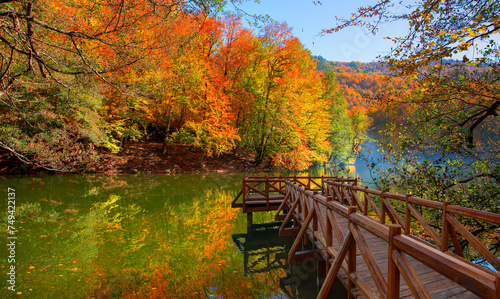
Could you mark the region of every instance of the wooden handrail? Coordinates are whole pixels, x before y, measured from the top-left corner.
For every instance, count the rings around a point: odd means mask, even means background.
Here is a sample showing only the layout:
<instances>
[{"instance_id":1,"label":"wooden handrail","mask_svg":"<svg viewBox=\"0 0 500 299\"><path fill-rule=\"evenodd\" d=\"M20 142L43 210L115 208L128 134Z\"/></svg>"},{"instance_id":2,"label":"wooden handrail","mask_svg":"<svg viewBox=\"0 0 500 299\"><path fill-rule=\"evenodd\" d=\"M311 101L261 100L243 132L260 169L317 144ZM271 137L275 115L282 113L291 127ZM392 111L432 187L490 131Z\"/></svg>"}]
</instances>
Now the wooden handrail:
<instances>
[{"instance_id":1,"label":"wooden handrail","mask_svg":"<svg viewBox=\"0 0 500 299\"><path fill-rule=\"evenodd\" d=\"M494 213L482 211L474 210L469 208L451 205L447 208L449 212L454 214L485 221L500 225L500 215Z\"/></svg>"},{"instance_id":2,"label":"wooden handrail","mask_svg":"<svg viewBox=\"0 0 500 299\"><path fill-rule=\"evenodd\" d=\"M264 201L263 206L258 210L276 210L277 205L276 201L271 202L272 199L270 195L277 195L281 194L284 198L286 194L285 189L285 181L293 181L308 190L322 192L323 190L323 180L326 179L338 181L355 183L357 180L350 178L343 178L319 176L290 176L286 177L280 176L245 176L242 183L243 187L241 190L231 203L232 207L243 207L244 213L251 211L248 207L256 202ZM242 203L236 203L241 196L242 200ZM249 195L256 195L249 200ZM283 198L277 197L276 200L284 200ZM281 211L280 207L277 212ZM253 198L256 200L252 202Z\"/></svg>"},{"instance_id":3,"label":"wooden handrail","mask_svg":"<svg viewBox=\"0 0 500 299\"><path fill-rule=\"evenodd\" d=\"M458 240L456 232L466 239L470 245L490 263L495 269L500 270L500 260L496 257L474 236L465 229L456 218L450 223L449 216L454 215L458 215L470 219L485 221L495 225L500 225L500 215L491 212L481 211L449 204L449 202L439 202L408 195L404 195L371 189L366 187L356 186L332 180L326 180L325 185L331 189L339 188L364 193L364 206L371 207L376 214L381 223L385 223L385 214L388 214L392 223L401 225L406 234L411 234L410 228L411 218L413 216L423 228L425 232L443 252L449 251L448 243L450 238L456 255L463 257L463 251ZM427 207L436 211L441 211L444 216L440 228L442 232L441 237L436 231L426 220L420 213L415 206ZM391 199L404 204L406 213L404 221L387 199ZM380 211L372 197L370 195L380 196L381 200L382 211Z\"/></svg>"},{"instance_id":4,"label":"wooden handrail","mask_svg":"<svg viewBox=\"0 0 500 299\"><path fill-rule=\"evenodd\" d=\"M257 201L265 202L263 209L271 209L271 196L277 196L279 207L276 215L285 220L280 228L280 235L299 235L289 253L290 263L298 262L308 254L296 254L302 240L309 240L322 248L321 254L326 261L331 261L331 266L319 297L327 294L334 277L341 271L345 272L349 292L355 287L366 297L397 298L399 293L399 273L403 277L414 296L423 298L431 296L407 257L411 257L477 295L484 298L500 298L500 260L475 236L460 221L471 219L488 222L494 225L500 225L500 215L488 212L452 205L448 202L439 202L413 196L372 189L358 185L358 179L330 177L256 177L248 176L243 179L243 188L232 202L235 206L238 198L243 197L243 209L247 212L248 196L252 194ZM383 276L380 265L371 251L368 240L363 234L371 234L387 242L389 248L387 264L390 270L387 278ZM494 267L498 272L491 271L464 259L458 234L466 241ZM358 250L365 263L374 280L374 289L357 273L356 256ZM431 211L442 218L441 223L437 217L432 223L425 219L422 208ZM412 223L417 223L429 238L418 238L422 236L411 229ZM288 223L293 220L294 227L287 227ZM286 215L277 215L282 211ZM347 234L345 225L347 220Z\"/></svg>"},{"instance_id":5,"label":"wooden handrail","mask_svg":"<svg viewBox=\"0 0 500 299\"><path fill-rule=\"evenodd\" d=\"M495 276L485 271L481 271L465 262L444 253L434 248L422 244L404 235L394 236L394 243L398 250L406 253L435 271L463 286L480 297L485 298L495 298L495 294L500 290L495 290Z\"/></svg>"},{"instance_id":6,"label":"wooden handrail","mask_svg":"<svg viewBox=\"0 0 500 299\"><path fill-rule=\"evenodd\" d=\"M404 221L387 199L393 199L405 204L406 216L413 215L417 221L429 225L413 205L419 205L441 211L446 215L442 225L448 226L446 238L451 237L453 244L457 242L455 230L472 243L481 243L471 233L467 234L464 226L452 215L454 214L495 223L500 215L453 206L448 203L436 202L406 195L401 195L337 182L330 180L323 183L324 194L316 194L293 182L285 181L288 213L280 231L292 218L301 219L299 213L303 213L299 234L289 253L290 260L294 259L301 240L307 234L316 242L324 247L324 252L333 260L324 283L317 298L325 298L335 277L341 269L348 276L348 292L355 286L366 297L399 298L399 275L401 274L414 296L420 298L430 298L429 292L408 259L407 255L413 258L482 298L500 298L500 271L496 273L478 266L443 249L442 240L432 227L424 227L431 237L439 245L437 247L412 235L405 229L405 234L401 234L401 227L408 225L409 221ZM386 241L389 246L389 274L386 280L365 238L361 229ZM390 225L366 215L368 206L376 208L375 201L369 195L382 196L380 202L391 220L398 223ZM375 282L376 291L370 288L356 271L356 249L360 252ZM495 268L500 266L500 261L484 246L480 251ZM348 233L344 236L336 216L348 218ZM344 196L351 191L351 202L357 206L345 206ZM364 196L364 205L354 198L354 192L362 192ZM333 236L341 247L337 251L333 246ZM326 218L320 207L326 208ZM381 211L376 211L376 215L381 215ZM476 249L481 244L473 244ZM336 187L345 189L336 191ZM332 195L335 200L331 201Z\"/></svg>"}]
</instances>

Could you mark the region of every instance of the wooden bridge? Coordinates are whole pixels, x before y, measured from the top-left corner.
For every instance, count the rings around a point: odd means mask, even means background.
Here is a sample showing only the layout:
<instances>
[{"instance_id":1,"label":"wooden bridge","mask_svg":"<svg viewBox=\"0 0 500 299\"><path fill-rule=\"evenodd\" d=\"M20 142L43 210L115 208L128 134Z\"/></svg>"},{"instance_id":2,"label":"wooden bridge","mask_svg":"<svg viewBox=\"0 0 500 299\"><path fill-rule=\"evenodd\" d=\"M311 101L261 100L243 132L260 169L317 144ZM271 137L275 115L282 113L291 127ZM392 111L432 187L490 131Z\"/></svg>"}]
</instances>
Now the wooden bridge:
<instances>
[{"instance_id":1,"label":"wooden bridge","mask_svg":"<svg viewBox=\"0 0 500 299\"><path fill-rule=\"evenodd\" d=\"M245 213L260 211L276 211L276 219L283 220L279 235L296 235L296 239L289 252L289 264L300 263L314 257L318 262L318 278L322 283L318 298L326 298L335 278L339 278L347 289L350 298L500 298L500 265L500 261L471 229L478 225L496 230L488 233L499 235L500 215L452 205L448 202L436 202L408 195L401 195L358 186L356 179L325 177L245 177L243 181L243 188L233 202L233 207L242 207ZM485 261L490 265L486 268L470 261L471 257ZM300 249L305 248L312 245L312 250ZM243 202L236 202L242 196Z\"/></svg>"},{"instance_id":2,"label":"wooden bridge","mask_svg":"<svg viewBox=\"0 0 500 299\"><path fill-rule=\"evenodd\" d=\"M232 208L242 208L243 212L247 214L247 219L248 227L251 227L252 223L252 218L253 212L271 211L275 211L282 207L281 206L285 198L285 182L293 182L303 187L307 190L315 192L321 192L322 190L321 179L336 179L332 177L300 177L294 176L289 177L275 176L276 177L268 176L261 177L253 176L248 176L243 179L242 188L235 198L232 203ZM355 182L355 179L342 179L346 182ZM282 220L285 218L277 214L276 220ZM242 202L238 202L238 198L242 198Z\"/></svg>"}]
</instances>

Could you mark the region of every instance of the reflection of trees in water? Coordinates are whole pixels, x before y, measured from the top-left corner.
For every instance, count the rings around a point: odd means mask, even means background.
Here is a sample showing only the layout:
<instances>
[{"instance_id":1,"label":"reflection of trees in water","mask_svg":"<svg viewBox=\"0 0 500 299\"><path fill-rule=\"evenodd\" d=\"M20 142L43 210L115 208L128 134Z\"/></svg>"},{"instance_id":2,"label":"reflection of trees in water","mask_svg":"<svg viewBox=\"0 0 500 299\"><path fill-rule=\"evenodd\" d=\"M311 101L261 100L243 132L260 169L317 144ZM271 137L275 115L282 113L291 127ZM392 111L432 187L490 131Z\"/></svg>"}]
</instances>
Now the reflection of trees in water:
<instances>
[{"instance_id":1,"label":"reflection of trees in water","mask_svg":"<svg viewBox=\"0 0 500 299\"><path fill-rule=\"evenodd\" d=\"M231 232L246 230L246 223L238 210L230 208L230 202L240 187L243 174L233 175L210 174L206 175L166 176L156 175L104 176L97 175L71 176L27 177L19 179L12 184L23 190L23 197L31 200L18 204L17 215L26 219L21 228L22 237L30 242L22 242L19 260L21 291L29 294L29 289L42 294L40 298L52 298L56 292L63 297L119 297L139 292L152 297L164 298L167 293L174 297L192 297L196 293L230 298L242 296L253 297L267 297L282 293L279 288L279 278L284 276L287 265L286 253L291 244L273 243L272 237L263 236L260 242L267 244L255 256L248 258L248 268L272 270L267 272L257 271L251 275L245 275L245 261L236 247L231 243ZM273 216L273 212L255 214L257 222L268 222ZM193 184L197 189L197 193L189 194L191 189ZM252 238L263 232L255 230Z\"/></svg>"},{"instance_id":2,"label":"reflection of trees in water","mask_svg":"<svg viewBox=\"0 0 500 299\"><path fill-rule=\"evenodd\" d=\"M16 179L15 184L18 189L23 191L23 197L35 200L45 200L45 202L57 201L67 206L71 204L78 209L89 210L93 202L100 201L106 201L110 195L115 194L121 197L122 202L140 202L143 209L150 211L163 208L164 202L168 202L173 206L183 203L191 202L193 198L202 199L206 190L223 190L234 194L241 189L241 181L245 173L231 174L206 173L201 174L159 175L73 175L55 176L27 177Z\"/></svg>"},{"instance_id":3,"label":"reflection of trees in water","mask_svg":"<svg viewBox=\"0 0 500 299\"><path fill-rule=\"evenodd\" d=\"M304 263L291 265L287 271L286 276L280 279L280 287L289 299L305 299L317 297L320 288L318 276L318 264L315 258L311 258ZM347 298L347 291L341 281L336 278L327 298L334 299L338 299Z\"/></svg>"},{"instance_id":4,"label":"reflection of trees in water","mask_svg":"<svg viewBox=\"0 0 500 299\"><path fill-rule=\"evenodd\" d=\"M30 232L23 232L24 238L29 238L30 242L22 245L24 255L20 257L19 268L31 274L20 273L19 280L26 282L20 291L29 293L28 287L44 298L52 298L57 293L64 297L125 297L140 294L153 298L164 298L166 293L173 297L185 298L201 295L220 297L264 297L279 293L278 281L283 272L259 273L249 278L243 274L243 262L238 251L231 243L230 232L245 229L245 223L240 224L237 220L238 211L230 208L230 203L242 179L237 176L224 176L220 182L211 182L222 175L192 175L179 186L175 185L178 178L162 176L138 176L74 176L34 178L22 179L26 197L34 200L18 205L19 215L31 220L22 225ZM185 185L196 184L198 192L188 195L190 189Z\"/></svg>"}]
</instances>

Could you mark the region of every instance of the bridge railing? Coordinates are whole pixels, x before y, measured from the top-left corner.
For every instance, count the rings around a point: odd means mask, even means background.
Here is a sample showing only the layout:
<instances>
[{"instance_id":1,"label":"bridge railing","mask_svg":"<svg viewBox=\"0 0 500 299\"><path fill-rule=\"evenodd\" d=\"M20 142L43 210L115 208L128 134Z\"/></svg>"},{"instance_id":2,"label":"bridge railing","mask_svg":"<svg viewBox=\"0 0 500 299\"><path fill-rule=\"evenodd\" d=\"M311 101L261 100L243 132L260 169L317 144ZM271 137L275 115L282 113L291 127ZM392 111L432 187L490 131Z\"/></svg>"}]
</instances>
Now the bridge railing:
<instances>
[{"instance_id":1,"label":"bridge railing","mask_svg":"<svg viewBox=\"0 0 500 299\"><path fill-rule=\"evenodd\" d=\"M420 222L426 221L413 213L419 211L407 205L419 205L442 210L449 235L452 227L462 234L466 234L457 222L453 215L460 215L498 223L498 215L407 196L350 185L330 180L326 182L326 189L324 195L317 194L291 182L285 182L288 211L287 217L280 228L293 230L298 234L289 254L290 263L296 263L301 255L297 255L297 249L306 234L327 256L326 260L334 259L317 298L325 298L335 278L341 269L347 278L348 283L347 288L350 293L355 285L360 293L366 298L400 298L400 274L402 275L413 295L418 298L431 298L430 293L409 261L408 255L482 298L500 298L500 275L468 261L461 257L443 250L445 246L437 246L418 238L410 233L410 214ZM379 237L388 242L388 274L384 275L361 229ZM359 250L375 283L376 289L372 289L356 270L356 250ZM389 203L389 199L405 201L407 217L404 222L393 206ZM348 219L348 231L343 232L337 215ZM286 223L293 217L301 228L285 228ZM364 202L358 196L357 192L364 192ZM375 196L379 197L380 209L376 203ZM368 216L371 211L376 217ZM386 220L396 224L389 225ZM405 234L401 234L402 228Z\"/></svg>"}]
</instances>

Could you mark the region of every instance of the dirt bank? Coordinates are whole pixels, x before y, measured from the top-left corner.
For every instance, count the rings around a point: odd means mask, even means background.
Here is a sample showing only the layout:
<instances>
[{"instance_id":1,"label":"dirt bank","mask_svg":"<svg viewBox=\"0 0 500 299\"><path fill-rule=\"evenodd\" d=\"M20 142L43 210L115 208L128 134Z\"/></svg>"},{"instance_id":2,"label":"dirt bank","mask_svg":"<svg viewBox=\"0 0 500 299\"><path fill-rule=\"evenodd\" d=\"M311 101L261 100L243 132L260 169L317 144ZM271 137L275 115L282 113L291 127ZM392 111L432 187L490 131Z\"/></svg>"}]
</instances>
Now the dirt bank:
<instances>
[{"instance_id":1,"label":"dirt bank","mask_svg":"<svg viewBox=\"0 0 500 299\"><path fill-rule=\"evenodd\" d=\"M201 151L189 146L178 144L173 144L168 147L165 153L162 152L162 143L152 142L131 142L126 144L121 152L115 155L103 152L101 156L103 160L97 164L86 169L86 172L95 173L120 174L141 173L163 173L168 174L202 172L242 172L252 170L259 170L254 167L252 155L247 153L228 153L215 157L205 157ZM52 172L46 170L21 163L17 158L7 151L0 151L0 175L25 174L48 174Z\"/></svg>"}]
</instances>

